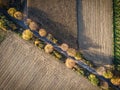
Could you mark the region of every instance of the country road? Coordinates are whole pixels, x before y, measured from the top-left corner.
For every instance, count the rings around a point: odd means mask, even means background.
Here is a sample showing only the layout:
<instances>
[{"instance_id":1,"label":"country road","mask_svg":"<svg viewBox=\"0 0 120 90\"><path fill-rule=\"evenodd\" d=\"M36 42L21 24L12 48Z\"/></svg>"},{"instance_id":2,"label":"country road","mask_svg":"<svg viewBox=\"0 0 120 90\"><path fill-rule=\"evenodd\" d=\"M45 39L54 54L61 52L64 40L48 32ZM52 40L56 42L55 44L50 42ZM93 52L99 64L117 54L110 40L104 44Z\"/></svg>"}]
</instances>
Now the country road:
<instances>
[{"instance_id":1,"label":"country road","mask_svg":"<svg viewBox=\"0 0 120 90\"><path fill-rule=\"evenodd\" d=\"M28 17L33 18L31 19L35 21L41 26L39 27L44 28L46 29L48 33L52 33L57 39L68 44L72 47L78 49L79 45L79 49L82 53L85 58L92 61L97 65L104 65L111 64L113 59L113 38L112 15L113 12L112 7L112 0L29 0L28 5ZM82 76L77 75L76 73L71 70L67 69L64 64L60 62L50 55L45 53L43 50L40 50L32 44L28 42L23 40L15 34L11 32L10 32L6 35L8 35L5 40L1 43L0 44L0 89L7 90L63 90L99 90L99 88L95 86L92 85L87 79Z\"/></svg>"},{"instance_id":2,"label":"country road","mask_svg":"<svg viewBox=\"0 0 120 90\"><path fill-rule=\"evenodd\" d=\"M113 37L112 18L112 12L113 14L112 5L112 0L48 0L29 0L28 3L28 16L39 23L43 24L40 26L47 29L48 32L53 34L57 39L62 41L63 42L67 43L72 47L77 48L78 45L80 50L80 52L81 50L85 58L92 61L97 65L104 65L111 64L113 59Z\"/></svg>"}]
</instances>

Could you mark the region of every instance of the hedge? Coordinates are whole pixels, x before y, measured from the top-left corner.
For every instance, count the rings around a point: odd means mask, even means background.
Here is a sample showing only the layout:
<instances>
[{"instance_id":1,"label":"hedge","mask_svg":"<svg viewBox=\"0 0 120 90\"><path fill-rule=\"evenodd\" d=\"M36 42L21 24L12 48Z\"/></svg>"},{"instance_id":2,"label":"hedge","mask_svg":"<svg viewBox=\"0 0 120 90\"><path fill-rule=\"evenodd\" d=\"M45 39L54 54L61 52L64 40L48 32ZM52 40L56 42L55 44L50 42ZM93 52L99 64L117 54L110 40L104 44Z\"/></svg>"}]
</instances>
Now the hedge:
<instances>
[{"instance_id":1,"label":"hedge","mask_svg":"<svg viewBox=\"0 0 120 90\"><path fill-rule=\"evenodd\" d=\"M117 70L120 71L120 0L113 0L113 12L114 10L113 15L113 25L114 27L113 26L114 34L114 63Z\"/></svg>"}]
</instances>

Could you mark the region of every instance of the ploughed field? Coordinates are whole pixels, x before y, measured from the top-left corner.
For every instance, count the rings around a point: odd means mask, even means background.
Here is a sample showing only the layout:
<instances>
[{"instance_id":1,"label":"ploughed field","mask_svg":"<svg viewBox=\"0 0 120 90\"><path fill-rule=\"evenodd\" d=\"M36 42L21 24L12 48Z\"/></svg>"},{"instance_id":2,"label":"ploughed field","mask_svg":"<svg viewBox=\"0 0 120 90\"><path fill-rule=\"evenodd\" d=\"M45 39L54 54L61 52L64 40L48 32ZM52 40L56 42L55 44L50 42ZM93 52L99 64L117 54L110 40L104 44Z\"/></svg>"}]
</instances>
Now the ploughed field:
<instances>
[{"instance_id":1,"label":"ploughed field","mask_svg":"<svg viewBox=\"0 0 120 90\"><path fill-rule=\"evenodd\" d=\"M99 88L95 86L94 86L86 79L82 76L77 75L75 72L65 67L65 66L52 56L46 53L42 50L40 50L32 44L27 41L23 40L13 33L9 33L9 35L0 45L0 89L3 89L8 90L6 89L13 90L15 89L20 90L42 90L40 89L47 90L51 89L56 90L61 90L59 89L66 90L99 90Z\"/></svg>"}]
</instances>

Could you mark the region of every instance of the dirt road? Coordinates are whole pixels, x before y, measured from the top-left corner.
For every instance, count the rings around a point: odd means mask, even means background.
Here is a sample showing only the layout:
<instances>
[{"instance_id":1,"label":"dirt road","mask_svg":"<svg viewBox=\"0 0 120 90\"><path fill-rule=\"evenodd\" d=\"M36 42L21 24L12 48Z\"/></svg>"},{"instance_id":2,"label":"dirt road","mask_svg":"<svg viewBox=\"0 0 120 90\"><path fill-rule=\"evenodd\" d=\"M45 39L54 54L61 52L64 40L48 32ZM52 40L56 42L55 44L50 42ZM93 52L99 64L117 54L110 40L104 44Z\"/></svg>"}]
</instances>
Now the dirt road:
<instances>
[{"instance_id":1,"label":"dirt road","mask_svg":"<svg viewBox=\"0 0 120 90\"><path fill-rule=\"evenodd\" d=\"M42 27L46 28L48 32L52 33L53 35L63 42L65 42L69 44L72 47L76 48L78 43L77 44L77 40L79 43L79 47L85 57L89 60L91 60L98 65L111 64L113 57L113 37L112 18L112 0L48 0L29 0L28 3L28 16L32 18L34 20L38 22L42 23ZM77 27L77 22L79 22L79 23ZM77 11L78 9L78 13ZM77 17L78 15L78 19Z\"/></svg>"}]
</instances>

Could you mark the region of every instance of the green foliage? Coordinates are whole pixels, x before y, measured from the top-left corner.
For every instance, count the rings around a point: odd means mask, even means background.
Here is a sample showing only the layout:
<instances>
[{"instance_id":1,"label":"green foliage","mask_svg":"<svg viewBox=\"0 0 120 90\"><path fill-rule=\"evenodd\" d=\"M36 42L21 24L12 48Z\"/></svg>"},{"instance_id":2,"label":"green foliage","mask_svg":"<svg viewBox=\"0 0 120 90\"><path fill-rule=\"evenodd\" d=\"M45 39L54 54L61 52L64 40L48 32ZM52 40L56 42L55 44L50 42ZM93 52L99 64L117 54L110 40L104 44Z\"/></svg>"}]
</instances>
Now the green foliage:
<instances>
[{"instance_id":1,"label":"green foliage","mask_svg":"<svg viewBox=\"0 0 120 90\"><path fill-rule=\"evenodd\" d=\"M119 68L120 64L120 0L113 0L114 11L114 15L113 20L114 18L113 22L114 26L114 45L115 43L114 48L115 54L114 52L115 58L114 62L117 70L120 70L120 66Z\"/></svg>"},{"instance_id":2,"label":"green foliage","mask_svg":"<svg viewBox=\"0 0 120 90\"><path fill-rule=\"evenodd\" d=\"M83 75L85 74L83 69L81 68L80 68L77 70L78 74L85 76Z\"/></svg>"},{"instance_id":3,"label":"green foliage","mask_svg":"<svg viewBox=\"0 0 120 90\"><path fill-rule=\"evenodd\" d=\"M82 56L80 52L77 52L75 56L76 61L77 60L81 60L82 58Z\"/></svg>"},{"instance_id":4,"label":"green foliage","mask_svg":"<svg viewBox=\"0 0 120 90\"><path fill-rule=\"evenodd\" d=\"M5 38L5 32L1 30L0 31L0 44Z\"/></svg>"},{"instance_id":5,"label":"green foliage","mask_svg":"<svg viewBox=\"0 0 120 90\"><path fill-rule=\"evenodd\" d=\"M40 45L39 43L38 48L43 49L45 47L45 43L41 41L40 40Z\"/></svg>"},{"instance_id":6,"label":"green foliage","mask_svg":"<svg viewBox=\"0 0 120 90\"><path fill-rule=\"evenodd\" d=\"M116 66L118 71L120 71L120 65L118 65Z\"/></svg>"},{"instance_id":7,"label":"green foliage","mask_svg":"<svg viewBox=\"0 0 120 90\"><path fill-rule=\"evenodd\" d=\"M58 59L61 59L62 57L62 56L59 52L55 51L53 51L53 55Z\"/></svg>"},{"instance_id":8,"label":"green foliage","mask_svg":"<svg viewBox=\"0 0 120 90\"><path fill-rule=\"evenodd\" d=\"M113 77L113 73L110 71L108 71L104 73L103 74L104 77L109 79Z\"/></svg>"},{"instance_id":9,"label":"green foliage","mask_svg":"<svg viewBox=\"0 0 120 90\"><path fill-rule=\"evenodd\" d=\"M88 78L93 85L98 85L99 81L95 75L94 74L90 74L88 77Z\"/></svg>"},{"instance_id":10,"label":"green foliage","mask_svg":"<svg viewBox=\"0 0 120 90\"><path fill-rule=\"evenodd\" d=\"M0 28L5 31L9 29L16 30L17 28L15 24L11 21L9 20L0 12Z\"/></svg>"},{"instance_id":11,"label":"green foliage","mask_svg":"<svg viewBox=\"0 0 120 90\"><path fill-rule=\"evenodd\" d=\"M54 38L52 34L48 34L46 38L56 44L58 41L55 37Z\"/></svg>"}]
</instances>

